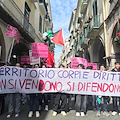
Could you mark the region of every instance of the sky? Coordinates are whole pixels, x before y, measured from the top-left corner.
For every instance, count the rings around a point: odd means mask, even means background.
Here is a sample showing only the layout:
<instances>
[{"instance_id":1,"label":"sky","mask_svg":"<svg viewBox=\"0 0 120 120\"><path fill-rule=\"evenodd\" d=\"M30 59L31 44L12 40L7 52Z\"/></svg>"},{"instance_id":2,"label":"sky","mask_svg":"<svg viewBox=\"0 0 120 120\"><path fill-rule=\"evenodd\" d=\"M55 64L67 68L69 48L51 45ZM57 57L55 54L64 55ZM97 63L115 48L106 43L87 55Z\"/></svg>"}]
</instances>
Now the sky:
<instances>
[{"instance_id":1,"label":"sky","mask_svg":"<svg viewBox=\"0 0 120 120\"><path fill-rule=\"evenodd\" d=\"M53 27L53 31L55 32L61 29L62 28L63 28L64 40L69 37L69 33L68 29L69 25L72 12L77 6L77 1L79 0L50 0L51 6L52 15ZM63 47L57 46L55 48L55 62L57 63L58 60L62 52Z\"/></svg>"}]
</instances>

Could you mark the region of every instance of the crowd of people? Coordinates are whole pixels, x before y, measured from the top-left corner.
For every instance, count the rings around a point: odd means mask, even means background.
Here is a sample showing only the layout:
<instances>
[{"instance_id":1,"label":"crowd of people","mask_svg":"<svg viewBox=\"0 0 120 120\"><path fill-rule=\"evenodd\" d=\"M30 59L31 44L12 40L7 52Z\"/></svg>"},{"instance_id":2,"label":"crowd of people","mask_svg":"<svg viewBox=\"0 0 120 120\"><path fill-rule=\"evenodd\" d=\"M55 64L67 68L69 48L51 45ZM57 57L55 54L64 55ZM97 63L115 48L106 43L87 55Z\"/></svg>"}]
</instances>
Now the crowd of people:
<instances>
[{"instance_id":1,"label":"crowd of people","mask_svg":"<svg viewBox=\"0 0 120 120\"><path fill-rule=\"evenodd\" d=\"M65 117L70 110L75 110L76 114L76 116L85 116L88 110L91 110L96 111L96 115L99 116L101 115L101 110L103 110L103 114L103 115L108 116L110 116L108 109L108 106L110 102L111 97L112 98L112 102L111 103L113 108L112 109L112 114L113 116L118 114L119 116L120 114L120 97L100 96L94 95L90 95L72 94L68 94L59 92L57 93L36 93L32 94L18 93L10 93L6 95L4 94L0 94L0 114L2 114L4 113L5 105L5 99L8 98L8 111L7 118L10 118L15 112L15 117L18 117L20 113L20 108L21 104L25 105L26 104L29 106L28 117L32 117L35 112L36 117L40 117L40 112L43 108L43 100L44 102L44 109L45 111L49 111L49 101L52 101L53 105L53 117L60 113ZM120 64L119 62L115 62L115 67L110 71L115 72L120 72ZM102 72L107 70L106 69L104 65L101 65L99 70ZM70 67L62 64L58 67L64 69L70 68ZM84 64L79 64L78 67L78 69L85 69ZM38 68L39 68L39 65L37 64L35 65L30 67L31 69ZM25 64L21 67L25 68L29 68L28 64ZM88 66L86 69L90 70L92 70L93 67L92 66ZM15 67L20 67L22 66L18 63L16 63ZM42 65L42 68L46 68L46 65ZM6 67L6 65L1 65L0 67L2 66ZM14 102L15 104L15 111L14 108ZM103 109L102 108L103 105ZM21 113L22 115L22 112Z\"/></svg>"}]
</instances>

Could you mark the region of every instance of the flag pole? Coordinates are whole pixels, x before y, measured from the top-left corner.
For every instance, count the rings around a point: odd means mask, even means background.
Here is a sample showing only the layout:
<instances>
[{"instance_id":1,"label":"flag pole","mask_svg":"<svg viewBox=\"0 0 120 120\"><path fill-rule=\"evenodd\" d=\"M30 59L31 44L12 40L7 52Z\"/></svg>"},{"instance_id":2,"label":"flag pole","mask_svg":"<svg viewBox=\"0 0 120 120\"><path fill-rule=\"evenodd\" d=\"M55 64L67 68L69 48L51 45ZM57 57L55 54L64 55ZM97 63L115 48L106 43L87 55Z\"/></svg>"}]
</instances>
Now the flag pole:
<instances>
[{"instance_id":1,"label":"flag pole","mask_svg":"<svg viewBox=\"0 0 120 120\"><path fill-rule=\"evenodd\" d=\"M14 38L11 45L10 52L8 58L7 63L9 63L11 56L14 44L15 39Z\"/></svg>"}]
</instances>

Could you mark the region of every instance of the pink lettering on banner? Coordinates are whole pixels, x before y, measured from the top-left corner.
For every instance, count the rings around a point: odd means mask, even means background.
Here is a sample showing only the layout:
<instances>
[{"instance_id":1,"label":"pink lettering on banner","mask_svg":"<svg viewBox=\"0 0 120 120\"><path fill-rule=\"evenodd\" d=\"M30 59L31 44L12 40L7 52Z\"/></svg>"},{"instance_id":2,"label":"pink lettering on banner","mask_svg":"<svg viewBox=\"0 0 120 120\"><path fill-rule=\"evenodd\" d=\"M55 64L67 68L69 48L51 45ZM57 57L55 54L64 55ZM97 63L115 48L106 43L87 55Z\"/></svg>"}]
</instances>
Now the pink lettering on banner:
<instances>
[{"instance_id":1,"label":"pink lettering on banner","mask_svg":"<svg viewBox=\"0 0 120 120\"><path fill-rule=\"evenodd\" d=\"M5 35L9 37L11 37L15 38L17 43L19 43L20 35L20 34L17 28L14 27L10 25L8 25L6 31Z\"/></svg>"},{"instance_id":2,"label":"pink lettering on banner","mask_svg":"<svg viewBox=\"0 0 120 120\"><path fill-rule=\"evenodd\" d=\"M85 67L86 69L87 65L87 60L84 58L78 57L75 57L71 58L71 68L74 69L78 69L77 65L78 67L78 64L83 64Z\"/></svg>"},{"instance_id":3,"label":"pink lettering on banner","mask_svg":"<svg viewBox=\"0 0 120 120\"><path fill-rule=\"evenodd\" d=\"M28 63L26 64L30 64L30 57L28 56L21 56L21 64Z\"/></svg>"},{"instance_id":4,"label":"pink lettering on banner","mask_svg":"<svg viewBox=\"0 0 120 120\"><path fill-rule=\"evenodd\" d=\"M32 43L32 57L40 57L47 58L48 56L48 46L46 45L43 44L45 43Z\"/></svg>"},{"instance_id":5,"label":"pink lettering on banner","mask_svg":"<svg viewBox=\"0 0 120 120\"><path fill-rule=\"evenodd\" d=\"M93 66L93 70L97 70L97 63L88 63L87 66Z\"/></svg>"}]
</instances>

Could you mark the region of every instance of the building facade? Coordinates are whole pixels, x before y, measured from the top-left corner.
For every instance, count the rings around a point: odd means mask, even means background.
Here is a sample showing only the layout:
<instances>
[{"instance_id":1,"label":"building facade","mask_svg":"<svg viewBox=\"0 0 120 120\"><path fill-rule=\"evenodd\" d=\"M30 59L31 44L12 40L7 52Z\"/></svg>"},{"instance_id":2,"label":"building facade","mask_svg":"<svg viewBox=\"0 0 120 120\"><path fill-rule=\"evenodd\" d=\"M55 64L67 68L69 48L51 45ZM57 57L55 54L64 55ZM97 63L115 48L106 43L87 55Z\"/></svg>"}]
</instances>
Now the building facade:
<instances>
[{"instance_id":1,"label":"building facade","mask_svg":"<svg viewBox=\"0 0 120 120\"><path fill-rule=\"evenodd\" d=\"M73 34L72 39L70 34L70 37L71 41L74 41L75 51L74 57L81 57L86 58L88 62L90 62L97 63L99 67L99 65L103 64L110 68L112 68L115 61L120 61L120 45L119 43L120 39L117 39L117 34L120 33L120 0L78 0L77 8L76 9L74 23L73 21L74 26L73 30Z\"/></svg>"},{"instance_id":2,"label":"building facade","mask_svg":"<svg viewBox=\"0 0 120 120\"><path fill-rule=\"evenodd\" d=\"M43 33L48 30L52 30L53 28L52 17L51 12L50 1L48 0L19 0L21 1L15 0L0 0L0 44L1 48L0 61L2 61L7 62L10 58L10 63L15 64L13 63L20 62L22 54L23 55L29 55L29 51L31 48L31 44L35 42L38 43L44 42L42 36ZM5 36L6 29L8 24L12 26L17 28L20 33L20 39L19 43L18 43L11 38L7 36Z\"/></svg>"}]
</instances>

